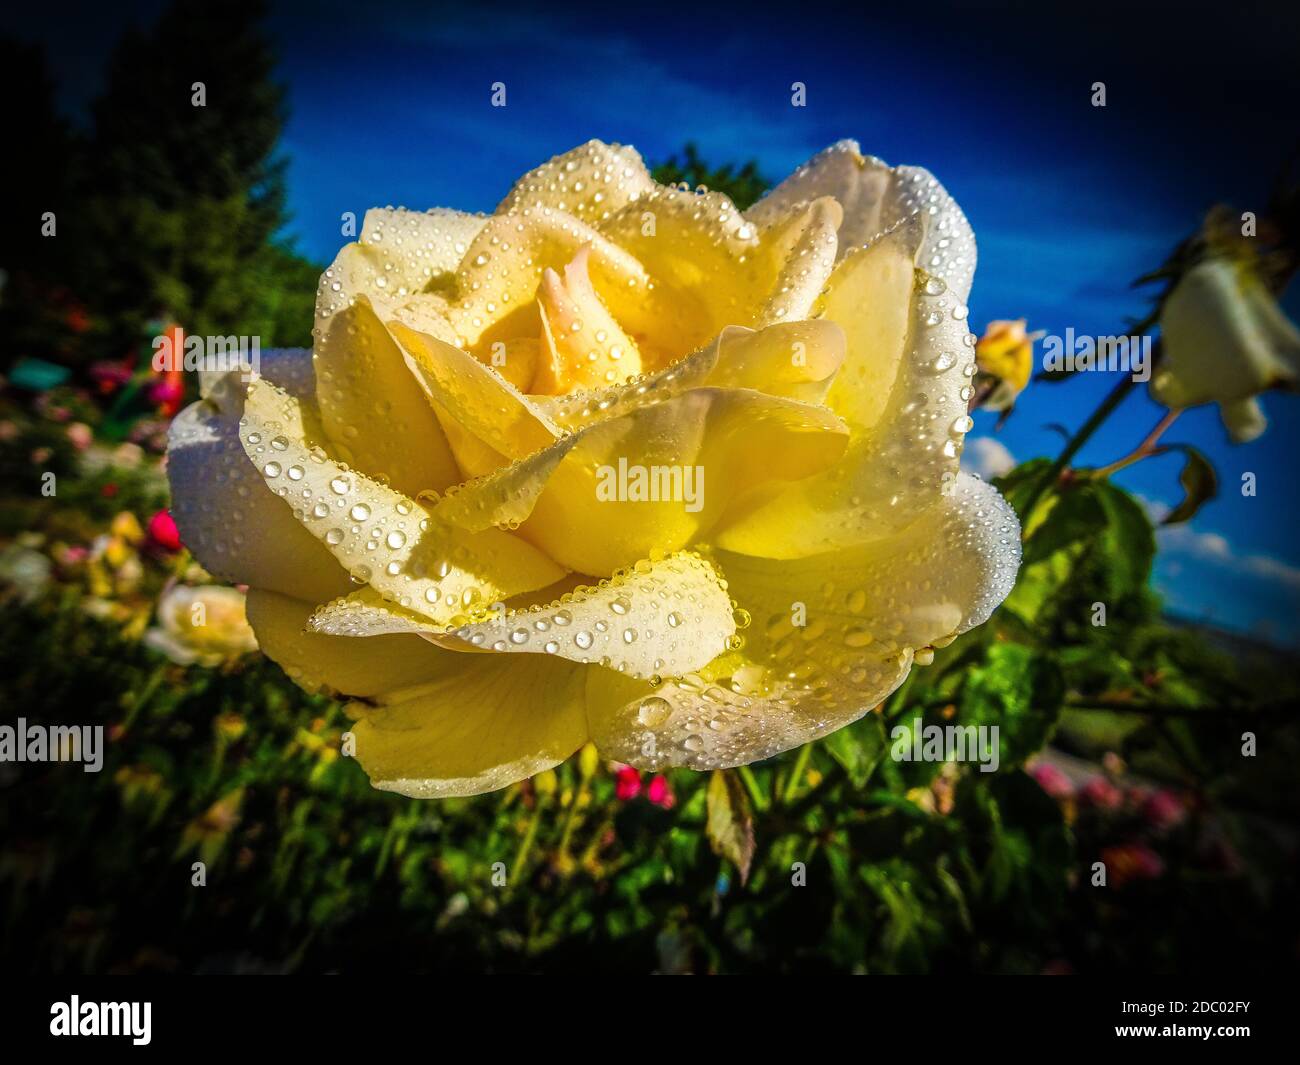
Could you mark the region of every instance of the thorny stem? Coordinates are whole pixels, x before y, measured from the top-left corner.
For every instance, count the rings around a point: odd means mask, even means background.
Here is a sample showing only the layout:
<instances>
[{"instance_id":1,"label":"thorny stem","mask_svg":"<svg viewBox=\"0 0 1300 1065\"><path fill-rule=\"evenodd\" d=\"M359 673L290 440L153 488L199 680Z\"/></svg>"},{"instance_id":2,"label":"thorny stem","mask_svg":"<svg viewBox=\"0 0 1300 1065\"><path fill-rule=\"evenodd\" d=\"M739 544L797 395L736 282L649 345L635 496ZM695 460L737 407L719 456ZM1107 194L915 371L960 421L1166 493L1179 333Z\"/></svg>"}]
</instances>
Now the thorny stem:
<instances>
[{"instance_id":1,"label":"thorny stem","mask_svg":"<svg viewBox=\"0 0 1300 1065\"><path fill-rule=\"evenodd\" d=\"M1135 384L1131 377L1124 377L1112 389L1087 420L1067 443L1052 465L1033 487L1024 507L1023 520L1027 523L1039 501L1047 490L1058 485L1062 474L1079 451L1127 396Z\"/></svg>"},{"instance_id":2,"label":"thorny stem","mask_svg":"<svg viewBox=\"0 0 1300 1065\"><path fill-rule=\"evenodd\" d=\"M1162 435L1173 423L1181 413L1181 409L1169 409L1143 441L1131 453L1112 463L1092 471L1090 476L1099 479L1108 477L1114 473L1145 458L1160 454L1165 450L1157 446Z\"/></svg>"}]
</instances>

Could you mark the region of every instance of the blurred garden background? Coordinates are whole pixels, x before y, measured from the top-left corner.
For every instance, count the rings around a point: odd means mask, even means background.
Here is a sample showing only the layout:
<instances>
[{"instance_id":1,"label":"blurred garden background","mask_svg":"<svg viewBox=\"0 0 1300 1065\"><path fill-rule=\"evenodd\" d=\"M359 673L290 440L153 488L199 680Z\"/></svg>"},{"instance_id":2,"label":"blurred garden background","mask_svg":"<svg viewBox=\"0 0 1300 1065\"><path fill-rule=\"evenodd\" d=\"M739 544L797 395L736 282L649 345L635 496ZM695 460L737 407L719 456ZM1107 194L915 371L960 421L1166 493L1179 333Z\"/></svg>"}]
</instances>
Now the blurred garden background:
<instances>
[{"instance_id":1,"label":"blurred garden background","mask_svg":"<svg viewBox=\"0 0 1300 1065\"><path fill-rule=\"evenodd\" d=\"M759 59L740 31L714 34L716 71L678 74L671 28L652 41L617 23L583 44L605 77L637 76L662 105L529 102L530 89L575 58L520 10L440 22L396 4L364 26L336 7L178 1L55 27L50 16L6 14L0 61L10 140L10 223L0 235L0 723L103 725L108 741L101 773L66 764L0 764L0 964L8 973L442 971L1098 973L1294 971L1300 949L1296 888L1300 845L1300 560L1293 506L1300 409L1293 396L1267 395L1268 431L1250 444L1230 444L1211 404L1164 426L1164 409L1111 374L1016 377L1034 355L1032 333L1154 331L1162 302L1189 264L1215 252L1220 202L1259 213L1261 260L1294 318L1300 202L1295 183L1297 72L1268 32L1249 76L1224 63L1184 90L1220 110L1150 128L1142 122L1168 112L1164 90L1132 73L1119 46L1079 78L1071 111L1059 102L1064 72L1002 94L986 80L1015 74L972 37L954 61L986 77L943 110L912 101L907 130L879 121L879 99L854 128L855 92L908 84L907 26L876 25L881 71L828 74L824 22L774 64L770 121L756 104L728 110L727 90L754 100ZM386 203L490 210L518 173L594 135L637 144L661 181L722 189L745 207L815 149L848 135L891 162L927 165L966 208L981 246L970 315L985 367L966 458L1016 506L1025 527L1025 564L1015 591L989 623L942 649L881 707L827 739L737 772L651 776L583 751L558 769L494 795L425 803L378 791L340 750L342 704L306 695L256 652L238 590L218 587L187 553L169 516L164 457L168 421L198 394L194 374L152 370L152 341L162 333L260 337L264 348L309 346L317 278L339 244L342 214ZM999 725L1000 768L891 759L889 729L920 714L930 724ZM1086 149L1098 137L1087 86L1110 71L1112 119L1157 161L1137 166L1124 141L1103 166ZM410 49L461 85L473 107L405 65ZM789 115L787 86L802 75L812 88L811 115ZM1009 8L996 8L986 31L1013 52ZM486 103L498 76L520 103L500 117ZM1074 164L1058 169L1051 155L1081 128ZM1137 21L1130 36L1147 49L1160 23ZM1189 175L1189 144L1213 157ZM191 886L193 862L207 863L207 886ZM206 84L206 107L190 105L195 81ZM197 601L209 623L188 624Z\"/></svg>"}]
</instances>

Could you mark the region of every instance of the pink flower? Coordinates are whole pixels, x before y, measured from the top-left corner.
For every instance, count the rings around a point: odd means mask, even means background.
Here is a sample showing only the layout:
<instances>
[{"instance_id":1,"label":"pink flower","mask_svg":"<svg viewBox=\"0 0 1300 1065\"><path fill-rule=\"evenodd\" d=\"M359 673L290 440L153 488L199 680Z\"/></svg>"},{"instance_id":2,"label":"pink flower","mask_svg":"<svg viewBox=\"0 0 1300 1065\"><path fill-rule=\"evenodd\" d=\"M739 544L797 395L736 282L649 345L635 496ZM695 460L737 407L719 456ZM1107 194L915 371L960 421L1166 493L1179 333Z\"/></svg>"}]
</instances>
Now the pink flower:
<instances>
[{"instance_id":1,"label":"pink flower","mask_svg":"<svg viewBox=\"0 0 1300 1065\"><path fill-rule=\"evenodd\" d=\"M66 433L70 441L79 452L87 449L93 441L93 434L90 426L82 422L77 422L68 426Z\"/></svg>"},{"instance_id":2,"label":"pink flower","mask_svg":"<svg viewBox=\"0 0 1300 1065\"><path fill-rule=\"evenodd\" d=\"M1101 776L1094 776L1087 781L1080 790L1080 798L1083 804L1108 812L1112 812L1118 809L1122 805L1123 797L1122 792L1106 778Z\"/></svg>"},{"instance_id":3,"label":"pink flower","mask_svg":"<svg viewBox=\"0 0 1300 1065\"><path fill-rule=\"evenodd\" d=\"M148 535L154 544L168 551L179 551L182 546L175 521L167 510L163 509L155 513L150 519L148 525Z\"/></svg>"},{"instance_id":4,"label":"pink flower","mask_svg":"<svg viewBox=\"0 0 1300 1065\"><path fill-rule=\"evenodd\" d=\"M169 377L157 382L150 387L148 394L150 402L169 415L174 413L178 409L183 397L184 387L182 383Z\"/></svg>"},{"instance_id":5,"label":"pink flower","mask_svg":"<svg viewBox=\"0 0 1300 1065\"><path fill-rule=\"evenodd\" d=\"M628 765L620 765L616 772L616 797L621 801L629 801L636 798L642 791L642 783L640 771Z\"/></svg>"},{"instance_id":6,"label":"pink flower","mask_svg":"<svg viewBox=\"0 0 1300 1065\"><path fill-rule=\"evenodd\" d=\"M647 797L650 802L666 810L672 808L675 804L675 796L669 782L664 775L655 775L650 782L647 791Z\"/></svg>"},{"instance_id":7,"label":"pink flower","mask_svg":"<svg viewBox=\"0 0 1300 1065\"><path fill-rule=\"evenodd\" d=\"M1142 815L1151 826L1161 831L1174 828L1185 820L1187 812L1185 803L1178 795L1168 790L1159 790L1149 796L1141 808Z\"/></svg>"},{"instance_id":8,"label":"pink flower","mask_svg":"<svg viewBox=\"0 0 1300 1065\"><path fill-rule=\"evenodd\" d=\"M1049 796L1059 801L1073 797L1075 790L1075 786L1069 777L1058 767L1048 762L1039 761L1030 768L1030 774Z\"/></svg>"}]
</instances>

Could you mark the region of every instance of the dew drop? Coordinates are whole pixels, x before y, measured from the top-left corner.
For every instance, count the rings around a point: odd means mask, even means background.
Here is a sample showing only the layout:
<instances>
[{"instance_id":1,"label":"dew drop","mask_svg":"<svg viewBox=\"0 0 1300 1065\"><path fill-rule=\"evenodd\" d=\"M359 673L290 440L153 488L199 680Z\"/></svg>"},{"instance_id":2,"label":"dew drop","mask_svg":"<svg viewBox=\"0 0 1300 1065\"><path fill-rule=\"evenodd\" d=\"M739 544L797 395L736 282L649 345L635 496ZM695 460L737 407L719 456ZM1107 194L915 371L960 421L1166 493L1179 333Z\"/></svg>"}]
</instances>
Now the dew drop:
<instances>
[{"instance_id":1,"label":"dew drop","mask_svg":"<svg viewBox=\"0 0 1300 1065\"><path fill-rule=\"evenodd\" d=\"M665 699L655 696L644 700L639 704L637 712L637 719L640 725L653 728L662 725L671 714L672 710L671 704Z\"/></svg>"}]
</instances>

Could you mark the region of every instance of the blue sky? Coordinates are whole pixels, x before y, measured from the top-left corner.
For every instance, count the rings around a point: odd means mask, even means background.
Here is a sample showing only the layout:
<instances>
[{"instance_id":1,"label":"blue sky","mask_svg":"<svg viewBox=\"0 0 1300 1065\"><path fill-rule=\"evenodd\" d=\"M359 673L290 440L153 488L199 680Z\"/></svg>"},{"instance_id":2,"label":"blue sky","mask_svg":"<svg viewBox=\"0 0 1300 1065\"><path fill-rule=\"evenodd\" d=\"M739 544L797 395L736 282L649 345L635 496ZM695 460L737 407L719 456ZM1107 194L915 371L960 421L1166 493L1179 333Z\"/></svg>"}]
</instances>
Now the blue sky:
<instances>
[{"instance_id":1,"label":"blue sky","mask_svg":"<svg viewBox=\"0 0 1300 1065\"><path fill-rule=\"evenodd\" d=\"M1259 211L1272 178L1300 133L1300 30L1294 10L1237 2L1202 16L1196 6L1089 5L1086 16L1020 11L1017 5L903 5L883 14L803 3L778 9L608 4L570 10L559 4L462 8L448 15L423 4L360 5L325 0L309 5L274 4L268 24L279 49L291 114L281 147L289 160L290 231L303 251L326 262L340 245L339 216L379 204L490 210L522 171L591 137L634 144L654 163L694 140L710 162L755 160L775 180L819 149L845 136L889 161L924 164L954 193L972 222L980 248L970 318L977 331L990 319L1026 317L1032 329L1093 335L1119 333L1147 307L1131 280L1154 266L1216 200ZM1294 456L1300 453L1300 398L1272 394L1264 399L1272 427L1256 444L1230 446L1212 408L1184 413L1167 438L1203 447L1220 472L1222 493L1188 528L1164 534L1156 583L1179 612L1300 643L1300 543L1294 533ZM58 11L4 15L4 28L48 43L69 109L79 109L95 90L106 48L131 15L88 4L80 18ZM998 439L1017 459L1056 451L1060 442L1047 423L1077 426L1115 381L1094 373L1061 385L1032 385ZM1161 415L1144 394L1132 396L1079 460L1105 463L1131 449ZM1178 459L1144 461L1118 478L1157 507L1177 502ZM807 107L789 106L793 81L807 84ZM1092 82L1107 83L1107 107L1090 106ZM490 86L507 86L507 107L489 106ZM1257 496L1240 495L1241 474L1257 474ZM976 433L991 433L992 416L979 415ZM136 16L146 21L161 5L145 2ZM1296 317L1298 283L1286 302Z\"/></svg>"}]
</instances>

